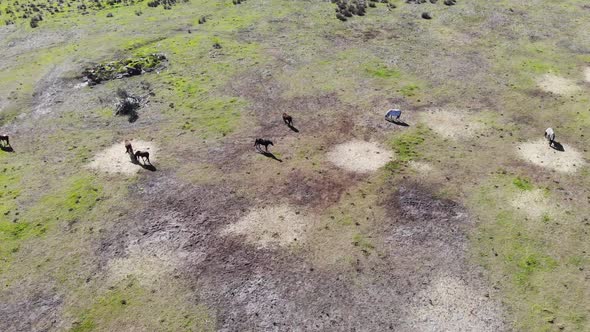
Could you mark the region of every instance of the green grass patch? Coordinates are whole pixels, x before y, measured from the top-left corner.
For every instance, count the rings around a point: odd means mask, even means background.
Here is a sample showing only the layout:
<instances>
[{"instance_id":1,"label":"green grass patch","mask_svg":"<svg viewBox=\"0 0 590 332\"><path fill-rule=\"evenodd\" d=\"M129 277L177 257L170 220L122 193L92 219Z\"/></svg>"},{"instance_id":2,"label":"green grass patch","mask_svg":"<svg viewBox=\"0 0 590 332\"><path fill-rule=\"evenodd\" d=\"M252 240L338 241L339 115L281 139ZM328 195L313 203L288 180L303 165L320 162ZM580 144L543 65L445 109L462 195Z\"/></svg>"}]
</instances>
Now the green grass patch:
<instances>
[{"instance_id":1,"label":"green grass patch","mask_svg":"<svg viewBox=\"0 0 590 332\"><path fill-rule=\"evenodd\" d=\"M517 177L513 180L513 184L519 189L525 191L529 191L533 189L534 189L534 187L532 183L528 180L524 178L518 177Z\"/></svg>"},{"instance_id":2,"label":"green grass patch","mask_svg":"<svg viewBox=\"0 0 590 332\"><path fill-rule=\"evenodd\" d=\"M88 177L76 177L65 182L64 187L53 191L43 197L23 214L11 218L7 218L6 212L2 213L0 220L0 274L9 263L13 253L17 252L24 241L31 238L42 236L58 224L69 224L83 221L86 215L97 203L100 199L102 192L101 186L95 183L95 179ZM17 194L10 190L11 195L3 194L0 200L12 199ZM16 204L3 205L15 210Z\"/></svg>"},{"instance_id":3,"label":"green grass patch","mask_svg":"<svg viewBox=\"0 0 590 332\"><path fill-rule=\"evenodd\" d=\"M207 308L201 305L188 305L180 294L174 298L170 291L163 293L162 289L152 290L145 288L133 276L129 276L101 295L97 297L89 307L81 312L70 330L72 332L84 332L96 330L108 331L136 329L150 331L213 331L213 323Z\"/></svg>"},{"instance_id":4,"label":"green grass patch","mask_svg":"<svg viewBox=\"0 0 590 332\"><path fill-rule=\"evenodd\" d=\"M396 160L403 163L419 158L419 147L426 139L429 130L423 125L419 124L414 129L406 131L399 135L393 138L390 142L391 147L396 153ZM387 168L395 169L400 166L394 162L389 162Z\"/></svg>"},{"instance_id":5,"label":"green grass patch","mask_svg":"<svg viewBox=\"0 0 590 332\"><path fill-rule=\"evenodd\" d=\"M356 234L353 236L353 240L352 244L356 247L359 247L363 252L370 253L368 252L375 249L375 248L371 241L365 235L361 234Z\"/></svg>"},{"instance_id":6,"label":"green grass patch","mask_svg":"<svg viewBox=\"0 0 590 332\"><path fill-rule=\"evenodd\" d=\"M370 76L378 78L398 78L402 75L401 74L398 70L391 68L388 67L382 64L379 64L375 65L366 65L365 70Z\"/></svg>"},{"instance_id":7,"label":"green grass patch","mask_svg":"<svg viewBox=\"0 0 590 332\"><path fill-rule=\"evenodd\" d=\"M184 131L197 132L201 137L206 138L212 136L225 136L233 132L239 123L241 115L240 110L244 107L245 103L235 98L220 98L205 101L201 103L195 104L191 107L179 109L172 109L168 113L181 112L183 121L179 128Z\"/></svg>"},{"instance_id":8,"label":"green grass patch","mask_svg":"<svg viewBox=\"0 0 590 332\"><path fill-rule=\"evenodd\" d=\"M399 91L401 94L407 97L411 97L416 96L420 89L420 88L418 85L414 84L407 84L409 85L404 85Z\"/></svg>"}]
</instances>

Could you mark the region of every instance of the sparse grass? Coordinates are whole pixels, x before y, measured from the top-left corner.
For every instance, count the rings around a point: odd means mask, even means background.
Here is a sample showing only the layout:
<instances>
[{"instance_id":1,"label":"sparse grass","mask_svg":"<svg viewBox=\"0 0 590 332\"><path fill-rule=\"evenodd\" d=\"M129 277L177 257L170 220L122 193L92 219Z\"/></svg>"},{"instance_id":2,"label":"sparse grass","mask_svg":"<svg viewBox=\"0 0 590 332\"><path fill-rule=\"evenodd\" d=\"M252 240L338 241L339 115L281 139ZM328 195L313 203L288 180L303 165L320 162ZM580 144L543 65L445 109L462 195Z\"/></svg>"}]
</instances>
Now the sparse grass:
<instances>
[{"instance_id":1,"label":"sparse grass","mask_svg":"<svg viewBox=\"0 0 590 332\"><path fill-rule=\"evenodd\" d=\"M515 179L505 175L494 177L475 194L470 202L470 206L480 219L480 224L473 236L473 242L478 261L490 270L494 282L499 284L520 330L549 330L556 325L575 330L579 329L588 317L588 313L581 309L588 300L581 295L585 286L579 275L584 272L575 264L581 260L566 261L574 253L590 249L573 228L564 232L562 224L569 222L562 217L558 223L545 215L542 222L536 222L524 219L515 209L505 203L514 195L514 190L533 190L533 184L520 178ZM557 232L561 234L557 237L553 235Z\"/></svg>"}]
</instances>

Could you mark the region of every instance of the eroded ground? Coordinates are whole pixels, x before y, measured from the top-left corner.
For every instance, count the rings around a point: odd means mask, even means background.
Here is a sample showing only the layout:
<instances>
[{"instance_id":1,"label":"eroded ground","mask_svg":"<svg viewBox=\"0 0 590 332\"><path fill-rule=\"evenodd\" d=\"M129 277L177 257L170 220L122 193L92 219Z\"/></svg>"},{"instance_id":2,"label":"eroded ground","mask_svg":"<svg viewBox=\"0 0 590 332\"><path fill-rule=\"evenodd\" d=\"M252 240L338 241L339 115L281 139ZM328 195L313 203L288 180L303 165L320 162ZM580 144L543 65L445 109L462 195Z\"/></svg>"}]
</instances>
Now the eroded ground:
<instances>
[{"instance_id":1,"label":"eroded ground","mask_svg":"<svg viewBox=\"0 0 590 332\"><path fill-rule=\"evenodd\" d=\"M376 4L342 22L335 16L337 5L326 1L246 1L236 4L231 1L196 1L176 3L167 10L164 3L98 3L56 11L54 2L39 7L44 19L31 26L32 17L19 17L33 8L9 1L0 5L10 24L0 29L0 131L10 135L12 147L0 150L0 331L310 331L587 331L590 317L588 217L590 210L590 117L588 93L590 11L584 1L457 1L455 5L393 1ZM83 71L111 63L118 79L85 85ZM123 59L144 59L147 54L165 54L163 64L140 63L149 70L142 74L119 65ZM132 163L122 144L130 138L136 150L149 150L153 168ZM115 115L122 91L142 102L130 113ZM555 129L561 149L551 148L541 135L548 126ZM403 108L402 123L390 123L382 119L388 108ZM255 152L253 142L260 137L273 140L269 155ZM283 111L295 118L291 129L281 121ZM433 19L420 18L427 11Z\"/></svg>"}]
</instances>

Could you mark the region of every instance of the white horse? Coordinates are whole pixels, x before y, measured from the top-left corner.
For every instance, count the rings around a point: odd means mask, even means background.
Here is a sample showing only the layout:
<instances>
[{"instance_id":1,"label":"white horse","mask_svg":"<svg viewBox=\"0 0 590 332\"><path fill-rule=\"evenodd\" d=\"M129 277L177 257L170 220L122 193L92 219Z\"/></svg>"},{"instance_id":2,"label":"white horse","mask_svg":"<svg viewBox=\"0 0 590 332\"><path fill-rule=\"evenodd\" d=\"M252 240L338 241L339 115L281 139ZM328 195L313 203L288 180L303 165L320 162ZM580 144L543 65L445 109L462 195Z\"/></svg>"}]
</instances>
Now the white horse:
<instances>
[{"instance_id":1,"label":"white horse","mask_svg":"<svg viewBox=\"0 0 590 332\"><path fill-rule=\"evenodd\" d=\"M551 128L547 128L544 135L547 140L549 141L549 145L552 147L555 141L555 134L553 129Z\"/></svg>"}]
</instances>

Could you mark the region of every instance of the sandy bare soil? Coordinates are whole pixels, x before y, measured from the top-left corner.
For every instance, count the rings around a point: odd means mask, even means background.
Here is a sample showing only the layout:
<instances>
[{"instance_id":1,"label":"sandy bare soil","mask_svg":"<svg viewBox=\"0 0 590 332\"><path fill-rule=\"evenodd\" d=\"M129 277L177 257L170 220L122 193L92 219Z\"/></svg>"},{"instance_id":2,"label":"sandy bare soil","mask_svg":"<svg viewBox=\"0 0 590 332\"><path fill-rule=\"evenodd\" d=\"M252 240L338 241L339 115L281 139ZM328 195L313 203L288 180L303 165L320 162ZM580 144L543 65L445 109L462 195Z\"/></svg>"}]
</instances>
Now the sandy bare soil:
<instances>
[{"instance_id":1,"label":"sandy bare soil","mask_svg":"<svg viewBox=\"0 0 590 332\"><path fill-rule=\"evenodd\" d=\"M471 286L464 280L455 276L442 276L434 281L429 287L418 294L417 298L431 305L427 307L419 307L416 311L414 325L418 331L441 331L442 326L447 331L497 331L503 329L502 318L502 312L494 302L481 291Z\"/></svg>"},{"instance_id":2,"label":"sandy bare soil","mask_svg":"<svg viewBox=\"0 0 590 332\"><path fill-rule=\"evenodd\" d=\"M423 114L422 118L428 126L441 136L453 139L461 139L471 137L483 131L485 129L484 124L474 121L469 113L465 111L459 110L433 109Z\"/></svg>"},{"instance_id":3,"label":"sandy bare soil","mask_svg":"<svg viewBox=\"0 0 590 332\"><path fill-rule=\"evenodd\" d=\"M337 145L328 152L328 159L337 166L352 172L365 173L374 171L383 166L394 158L394 156L392 152L381 147L377 144L358 140L355 140Z\"/></svg>"},{"instance_id":4,"label":"sandy bare soil","mask_svg":"<svg viewBox=\"0 0 590 332\"><path fill-rule=\"evenodd\" d=\"M536 219L541 217L545 215L549 216L554 214L556 211L556 207L552 205L544 190L538 189L533 189L535 190L525 191L519 194L511 203L513 207L521 211L530 217Z\"/></svg>"},{"instance_id":5,"label":"sandy bare soil","mask_svg":"<svg viewBox=\"0 0 590 332\"><path fill-rule=\"evenodd\" d=\"M578 92L580 89L580 87L576 85L574 81L558 76L551 74L545 74L537 80L537 84L543 91L552 93L560 95L567 95Z\"/></svg>"},{"instance_id":6,"label":"sandy bare soil","mask_svg":"<svg viewBox=\"0 0 590 332\"><path fill-rule=\"evenodd\" d=\"M411 161L408 163L410 167L420 174L427 174L433 170L434 169L432 165L424 162Z\"/></svg>"},{"instance_id":7,"label":"sandy bare soil","mask_svg":"<svg viewBox=\"0 0 590 332\"><path fill-rule=\"evenodd\" d=\"M518 155L523 159L536 165L565 173L571 173L575 172L585 164L582 154L572 147L566 144L562 144L564 151L558 151L550 147L546 139L541 139L534 141L520 144L517 148Z\"/></svg>"},{"instance_id":8,"label":"sandy bare soil","mask_svg":"<svg viewBox=\"0 0 590 332\"><path fill-rule=\"evenodd\" d=\"M246 241L250 243L255 244L260 248L266 248L274 246L286 246L293 243L301 243L304 241L306 228L310 226L312 220L302 214L297 210L291 207L285 205L258 208L251 211L237 222L228 226L222 230L221 235L240 235L245 236Z\"/></svg>"},{"instance_id":9,"label":"sandy bare soil","mask_svg":"<svg viewBox=\"0 0 590 332\"><path fill-rule=\"evenodd\" d=\"M143 167L139 164L133 163L129 155L125 151L124 142L119 142L96 155L87 167L111 174L117 174L132 175L140 171ZM150 159L153 164L157 159L156 152L158 151L155 143L137 140L133 140L132 143L134 151L146 151L150 152Z\"/></svg>"},{"instance_id":10,"label":"sandy bare soil","mask_svg":"<svg viewBox=\"0 0 590 332\"><path fill-rule=\"evenodd\" d=\"M590 83L590 67L586 67L584 70L584 75L585 81Z\"/></svg>"}]
</instances>

